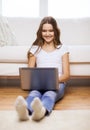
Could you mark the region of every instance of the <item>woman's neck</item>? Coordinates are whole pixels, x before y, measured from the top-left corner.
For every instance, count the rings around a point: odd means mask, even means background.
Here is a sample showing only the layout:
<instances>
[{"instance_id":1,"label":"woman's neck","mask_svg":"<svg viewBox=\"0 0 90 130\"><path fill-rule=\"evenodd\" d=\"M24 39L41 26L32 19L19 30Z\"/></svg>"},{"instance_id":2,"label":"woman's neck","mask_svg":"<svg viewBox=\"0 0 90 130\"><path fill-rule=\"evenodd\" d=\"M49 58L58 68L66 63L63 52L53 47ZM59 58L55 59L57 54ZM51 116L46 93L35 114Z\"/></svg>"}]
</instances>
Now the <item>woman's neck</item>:
<instances>
[{"instance_id":1,"label":"woman's neck","mask_svg":"<svg viewBox=\"0 0 90 130\"><path fill-rule=\"evenodd\" d=\"M54 51L56 49L53 43L47 44L48 43L44 43L44 46L43 44L42 49L48 52Z\"/></svg>"}]
</instances>

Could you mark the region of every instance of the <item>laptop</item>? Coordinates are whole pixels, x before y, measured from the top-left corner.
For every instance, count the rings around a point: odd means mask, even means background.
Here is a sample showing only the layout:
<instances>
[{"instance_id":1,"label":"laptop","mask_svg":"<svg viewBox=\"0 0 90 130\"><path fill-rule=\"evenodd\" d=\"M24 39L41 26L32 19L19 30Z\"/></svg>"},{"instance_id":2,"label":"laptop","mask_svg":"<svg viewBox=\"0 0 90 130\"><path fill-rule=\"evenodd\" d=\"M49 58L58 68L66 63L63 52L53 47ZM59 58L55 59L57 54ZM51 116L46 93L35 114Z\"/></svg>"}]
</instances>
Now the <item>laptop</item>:
<instances>
[{"instance_id":1,"label":"laptop","mask_svg":"<svg viewBox=\"0 0 90 130\"><path fill-rule=\"evenodd\" d=\"M59 88L58 79L58 69L56 68L35 68L21 67L23 68L19 68L20 79L21 83L21 88L24 90L38 90L42 91L57 90Z\"/></svg>"}]
</instances>

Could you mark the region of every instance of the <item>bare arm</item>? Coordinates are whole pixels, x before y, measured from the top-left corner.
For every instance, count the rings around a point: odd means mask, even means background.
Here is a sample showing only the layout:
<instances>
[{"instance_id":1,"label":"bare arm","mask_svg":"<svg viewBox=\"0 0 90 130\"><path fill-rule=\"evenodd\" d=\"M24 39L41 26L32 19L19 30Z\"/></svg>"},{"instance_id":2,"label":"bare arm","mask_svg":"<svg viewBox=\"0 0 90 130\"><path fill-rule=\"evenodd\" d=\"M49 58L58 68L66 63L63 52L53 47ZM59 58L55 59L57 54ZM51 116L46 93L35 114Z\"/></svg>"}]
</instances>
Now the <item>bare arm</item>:
<instances>
[{"instance_id":1,"label":"bare arm","mask_svg":"<svg viewBox=\"0 0 90 130\"><path fill-rule=\"evenodd\" d=\"M59 78L59 82L64 82L68 80L70 75L70 71L69 58L69 54L67 53L65 53L62 58L62 67L63 71L62 69L63 73Z\"/></svg>"},{"instance_id":2,"label":"bare arm","mask_svg":"<svg viewBox=\"0 0 90 130\"><path fill-rule=\"evenodd\" d=\"M35 67L36 63L36 59L34 55L30 53L28 57L28 67Z\"/></svg>"}]
</instances>

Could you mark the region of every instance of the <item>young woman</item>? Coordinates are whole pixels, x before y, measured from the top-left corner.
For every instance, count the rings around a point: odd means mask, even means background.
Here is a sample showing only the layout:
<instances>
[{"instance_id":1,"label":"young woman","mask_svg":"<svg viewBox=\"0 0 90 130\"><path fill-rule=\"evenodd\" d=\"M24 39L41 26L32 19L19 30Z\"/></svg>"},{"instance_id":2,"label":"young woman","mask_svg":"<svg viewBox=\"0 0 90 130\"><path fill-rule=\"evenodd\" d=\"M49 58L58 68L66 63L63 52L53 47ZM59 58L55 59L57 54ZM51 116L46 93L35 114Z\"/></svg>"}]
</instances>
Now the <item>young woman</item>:
<instances>
[{"instance_id":1,"label":"young woman","mask_svg":"<svg viewBox=\"0 0 90 130\"><path fill-rule=\"evenodd\" d=\"M58 68L59 75L58 79L59 85L59 90L57 91L45 91L45 92L34 90L30 91L30 92L26 100L21 96L18 96L15 103L15 107L18 114L20 120L27 120L29 119L29 115L31 115L32 119L35 120L40 120L52 111L56 102L61 99L64 95L65 87L65 83L69 78L70 71L69 70L69 54L66 46L61 43L60 38L60 31L57 25L57 24L56 20L52 17L47 17L43 18L40 24L39 28L37 32L37 37L33 44L28 53L28 66L31 67L53 67Z\"/></svg>"}]
</instances>

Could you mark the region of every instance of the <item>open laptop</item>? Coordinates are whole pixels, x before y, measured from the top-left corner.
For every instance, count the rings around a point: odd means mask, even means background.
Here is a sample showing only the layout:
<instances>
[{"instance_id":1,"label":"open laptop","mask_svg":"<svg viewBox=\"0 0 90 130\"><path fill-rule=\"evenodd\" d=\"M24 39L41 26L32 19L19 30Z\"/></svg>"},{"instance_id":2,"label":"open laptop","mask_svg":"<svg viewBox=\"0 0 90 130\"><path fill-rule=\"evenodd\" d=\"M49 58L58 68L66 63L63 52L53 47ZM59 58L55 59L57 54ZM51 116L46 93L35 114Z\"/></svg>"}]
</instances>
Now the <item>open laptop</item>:
<instances>
[{"instance_id":1,"label":"open laptop","mask_svg":"<svg viewBox=\"0 0 90 130\"><path fill-rule=\"evenodd\" d=\"M43 91L47 90L49 91L50 90L57 90L59 86L58 81L58 69L56 68L30 68L22 67L24 68L19 68L19 71L21 83L21 88L24 90L42 90L40 91L45 90Z\"/></svg>"}]
</instances>

